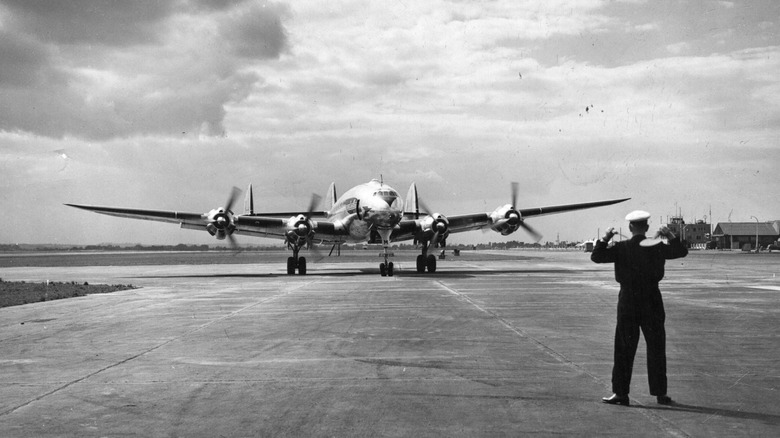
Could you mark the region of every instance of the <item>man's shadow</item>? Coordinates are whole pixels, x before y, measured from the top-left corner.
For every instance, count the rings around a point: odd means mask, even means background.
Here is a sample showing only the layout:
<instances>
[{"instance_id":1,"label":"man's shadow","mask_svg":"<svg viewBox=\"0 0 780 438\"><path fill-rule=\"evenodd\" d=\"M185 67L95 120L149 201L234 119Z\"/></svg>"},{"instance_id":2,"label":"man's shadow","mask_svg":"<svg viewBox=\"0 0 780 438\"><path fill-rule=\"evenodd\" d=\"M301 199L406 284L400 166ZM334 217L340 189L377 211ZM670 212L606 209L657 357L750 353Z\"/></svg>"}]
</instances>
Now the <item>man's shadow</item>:
<instances>
[{"instance_id":1,"label":"man's shadow","mask_svg":"<svg viewBox=\"0 0 780 438\"><path fill-rule=\"evenodd\" d=\"M637 408L659 411L675 411L695 413L741 419L758 420L773 425L780 425L780 415L743 411L739 411L727 409L706 407L673 402L671 405L657 406L636 405Z\"/></svg>"}]
</instances>

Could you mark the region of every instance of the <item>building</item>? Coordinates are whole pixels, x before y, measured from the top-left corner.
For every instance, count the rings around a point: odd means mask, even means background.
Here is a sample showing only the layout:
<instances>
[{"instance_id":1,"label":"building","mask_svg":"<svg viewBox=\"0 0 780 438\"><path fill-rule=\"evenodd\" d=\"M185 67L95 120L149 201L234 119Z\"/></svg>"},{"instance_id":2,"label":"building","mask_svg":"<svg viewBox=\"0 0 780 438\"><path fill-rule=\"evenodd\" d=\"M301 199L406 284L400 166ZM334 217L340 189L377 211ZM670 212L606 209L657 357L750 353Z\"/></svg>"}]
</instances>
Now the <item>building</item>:
<instances>
[{"instance_id":1,"label":"building","mask_svg":"<svg viewBox=\"0 0 780 438\"><path fill-rule=\"evenodd\" d=\"M711 239L711 225L702 220L697 220L696 223L690 224L686 224L684 220L681 216L676 216L668 220L667 226L675 235L680 237L689 247L696 248L704 248Z\"/></svg>"},{"instance_id":2,"label":"building","mask_svg":"<svg viewBox=\"0 0 780 438\"><path fill-rule=\"evenodd\" d=\"M757 240L760 247L764 247L776 243L780 235L780 221L774 221L772 222L737 222L719 223L713 232L713 238L716 242L719 249L746 249L755 250Z\"/></svg>"}]
</instances>

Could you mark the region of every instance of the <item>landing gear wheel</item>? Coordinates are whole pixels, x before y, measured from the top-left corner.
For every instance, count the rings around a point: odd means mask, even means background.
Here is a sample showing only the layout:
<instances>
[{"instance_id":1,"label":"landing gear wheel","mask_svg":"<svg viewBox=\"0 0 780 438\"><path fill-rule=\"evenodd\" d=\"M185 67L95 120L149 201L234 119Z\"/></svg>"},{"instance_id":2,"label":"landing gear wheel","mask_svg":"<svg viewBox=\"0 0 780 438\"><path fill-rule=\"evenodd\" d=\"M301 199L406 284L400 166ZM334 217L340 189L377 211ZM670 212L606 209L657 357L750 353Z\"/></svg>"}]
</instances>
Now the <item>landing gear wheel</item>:
<instances>
[{"instance_id":1,"label":"landing gear wheel","mask_svg":"<svg viewBox=\"0 0 780 438\"><path fill-rule=\"evenodd\" d=\"M417 256L416 263L416 269L417 273L424 273L426 268L426 261L425 257L421 254Z\"/></svg>"},{"instance_id":2,"label":"landing gear wheel","mask_svg":"<svg viewBox=\"0 0 780 438\"><path fill-rule=\"evenodd\" d=\"M306 259L304 257L300 257L298 260L298 270L300 275L305 275L307 271Z\"/></svg>"},{"instance_id":3,"label":"landing gear wheel","mask_svg":"<svg viewBox=\"0 0 780 438\"><path fill-rule=\"evenodd\" d=\"M295 274L296 266L296 262L294 257L288 257L287 262L287 275L291 275Z\"/></svg>"},{"instance_id":4,"label":"landing gear wheel","mask_svg":"<svg viewBox=\"0 0 780 438\"><path fill-rule=\"evenodd\" d=\"M380 275L383 277L387 275L387 272L386 267L384 263L380 263L379 267L380 269Z\"/></svg>"},{"instance_id":5,"label":"landing gear wheel","mask_svg":"<svg viewBox=\"0 0 780 438\"><path fill-rule=\"evenodd\" d=\"M393 276L394 274L394 266L393 262L389 262L387 266L387 275L389 276Z\"/></svg>"},{"instance_id":6,"label":"landing gear wheel","mask_svg":"<svg viewBox=\"0 0 780 438\"><path fill-rule=\"evenodd\" d=\"M433 254L427 256L426 262L427 268L429 273L435 273L436 271L436 267L437 263L436 258Z\"/></svg>"}]
</instances>

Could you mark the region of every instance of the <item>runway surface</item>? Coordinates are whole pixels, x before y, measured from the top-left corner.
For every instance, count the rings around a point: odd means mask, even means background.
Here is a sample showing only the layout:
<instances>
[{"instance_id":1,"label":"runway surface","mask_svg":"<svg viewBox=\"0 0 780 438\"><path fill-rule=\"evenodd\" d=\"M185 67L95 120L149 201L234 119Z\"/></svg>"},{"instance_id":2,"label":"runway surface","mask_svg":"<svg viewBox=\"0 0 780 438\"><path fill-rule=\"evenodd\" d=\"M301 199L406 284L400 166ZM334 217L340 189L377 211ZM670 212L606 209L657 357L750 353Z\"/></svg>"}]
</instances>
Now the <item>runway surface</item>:
<instances>
[{"instance_id":1,"label":"runway surface","mask_svg":"<svg viewBox=\"0 0 780 438\"><path fill-rule=\"evenodd\" d=\"M63 281L137 285L140 289L0 309L0 437L93 436L363 436L626 436L645 437L780 436L780 278L780 255L700 252L667 263L666 279L660 284L666 305L669 389L677 405L660 407L648 393L643 340L635 362L630 407L604 405L599 399L611 393L610 377L618 286L611 265L594 265L583 252L510 251L477 255L468 253L439 262L437 274L415 274L412 255L398 257L395 277L379 277L377 257L330 259L309 265L309 276L286 276L285 253L261 254L254 264L105 265L111 261L74 266L63 254L59 266L0 267L2 280Z\"/></svg>"}]
</instances>

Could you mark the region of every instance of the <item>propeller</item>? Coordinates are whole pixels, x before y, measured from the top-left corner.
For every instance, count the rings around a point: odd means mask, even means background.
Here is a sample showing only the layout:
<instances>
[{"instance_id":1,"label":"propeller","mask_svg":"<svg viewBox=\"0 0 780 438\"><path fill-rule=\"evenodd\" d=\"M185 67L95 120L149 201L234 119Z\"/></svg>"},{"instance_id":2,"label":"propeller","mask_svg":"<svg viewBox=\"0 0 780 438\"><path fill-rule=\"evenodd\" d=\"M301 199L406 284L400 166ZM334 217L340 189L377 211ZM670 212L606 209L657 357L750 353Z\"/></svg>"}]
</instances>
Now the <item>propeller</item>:
<instances>
[{"instance_id":1,"label":"propeller","mask_svg":"<svg viewBox=\"0 0 780 438\"><path fill-rule=\"evenodd\" d=\"M521 214L516 208L519 190L519 182L511 182L511 203L498 208L490 215L493 222L491 229L504 235L511 234L519 228L523 228L528 233L538 242L543 236L524 221Z\"/></svg>"},{"instance_id":2,"label":"propeller","mask_svg":"<svg viewBox=\"0 0 780 438\"><path fill-rule=\"evenodd\" d=\"M295 223L294 228L295 233L301 238L308 238L312 231L311 220L311 216L313 212L321 200L321 196L316 194L312 194L312 198L306 213L298 216L300 219Z\"/></svg>"},{"instance_id":3,"label":"propeller","mask_svg":"<svg viewBox=\"0 0 780 438\"><path fill-rule=\"evenodd\" d=\"M432 218L431 229L433 231L433 235L430 240L431 247L436 248L440 242L444 240L449 233L449 223L445 216L439 213L435 213L426 205L422 199L418 197L418 203L421 208L422 206L423 211Z\"/></svg>"},{"instance_id":4,"label":"propeller","mask_svg":"<svg viewBox=\"0 0 780 438\"><path fill-rule=\"evenodd\" d=\"M227 202L225 207L225 211L230 215L231 225L232 223L232 213L233 215L232 207L236 200L241 194L241 190L237 187L233 186ZM239 249L237 241L233 235L232 229L227 235L228 240L230 247L234 250Z\"/></svg>"},{"instance_id":5,"label":"propeller","mask_svg":"<svg viewBox=\"0 0 780 438\"><path fill-rule=\"evenodd\" d=\"M443 235L447 233L448 224L440 217L434 220L432 227L435 231L430 243L433 248L436 248L443 239Z\"/></svg>"},{"instance_id":6,"label":"propeller","mask_svg":"<svg viewBox=\"0 0 780 438\"><path fill-rule=\"evenodd\" d=\"M508 219L508 223L513 226L520 226L535 239L536 243L544 237L523 220L516 208L519 190L519 182L511 182L511 209L507 212L506 217Z\"/></svg>"},{"instance_id":7,"label":"propeller","mask_svg":"<svg viewBox=\"0 0 780 438\"><path fill-rule=\"evenodd\" d=\"M306 218L308 230L307 239L307 247L311 252L316 262L320 261L326 257L320 252L318 245L313 244L313 238L314 234L310 227L310 219L312 214L319 205L322 199L322 197L316 193L312 193L312 197L306 214Z\"/></svg>"},{"instance_id":8,"label":"propeller","mask_svg":"<svg viewBox=\"0 0 780 438\"><path fill-rule=\"evenodd\" d=\"M288 243L300 247L305 243L307 249L311 250L314 255L317 259L323 259L317 247L313 242L314 233L311 218L312 214L318 206L322 198L321 196L313 193L310 203L305 214L301 214L291 217L287 224L288 229L287 234Z\"/></svg>"},{"instance_id":9,"label":"propeller","mask_svg":"<svg viewBox=\"0 0 780 438\"><path fill-rule=\"evenodd\" d=\"M313 235L311 227L311 221L310 219L313 212L317 207L321 201L322 197L316 193L312 193L312 197L306 214L305 216L306 220L307 232L307 246L310 250L312 247L312 241Z\"/></svg>"},{"instance_id":10,"label":"propeller","mask_svg":"<svg viewBox=\"0 0 780 438\"><path fill-rule=\"evenodd\" d=\"M209 233L219 239L227 238L232 249L237 249L238 246L234 236L232 235L235 230L235 225L233 219L233 213L232 209L236 199L241 195L241 190L234 186L232 189L227 201L223 207L211 211L208 216L209 221L206 228Z\"/></svg>"},{"instance_id":11,"label":"propeller","mask_svg":"<svg viewBox=\"0 0 780 438\"><path fill-rule=\"evenodd\" d=\"M539 242L542 238L543 236L523 221L521 220L519 223L520 226L534 238L535 242Z\"/></svg>"},{"instance_id":12,"label":"propeller","mask_svg":"<svg viewBox=\"0 0 780 438\"><path fill-rule=\"evenodd\" d=\"M231 192L227 202L225 205L225 209L231 213L232 213L232 207L236 200L240 195L242 190L235 186L233 186L231 190Z\"/></svg>"}]
</instances>

